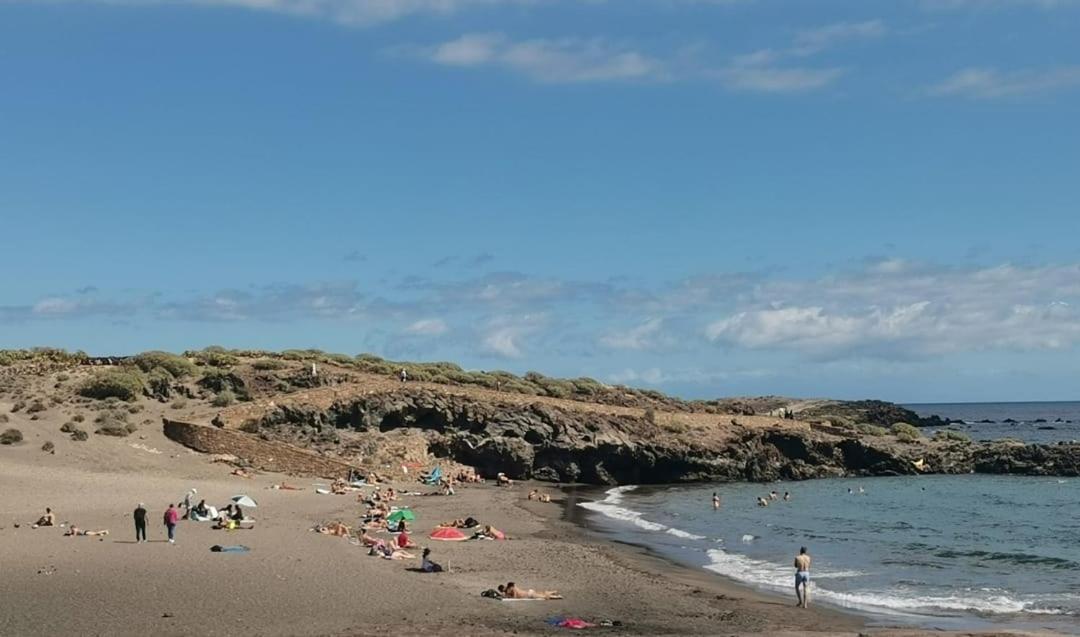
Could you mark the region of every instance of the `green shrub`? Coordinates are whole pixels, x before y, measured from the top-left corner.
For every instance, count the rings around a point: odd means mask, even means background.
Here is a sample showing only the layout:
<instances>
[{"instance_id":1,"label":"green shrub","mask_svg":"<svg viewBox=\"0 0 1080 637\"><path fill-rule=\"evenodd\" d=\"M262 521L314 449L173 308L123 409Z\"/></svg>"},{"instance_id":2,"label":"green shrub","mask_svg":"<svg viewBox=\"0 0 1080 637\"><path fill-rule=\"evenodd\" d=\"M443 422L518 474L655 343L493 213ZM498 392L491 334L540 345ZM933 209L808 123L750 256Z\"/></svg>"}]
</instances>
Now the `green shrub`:
<instances>
[{"instance_id":1,"label":"green shrub","mask_svg":"<svg viewBox=\"0 0 1080 637\"><path fill-rule=\"evenodd\" d=\"M70 439L74 441L84 441L88 440L88 435L86 431L79 429L75 429L71 434Z\"/></svg>"},{"instance_id":2,"label":"green shrub","mask_svg":"<svg viewBox=\"0 0 1080 637\"><path fill-rule=\"evenodd\" d=\"M200 351L194 352L185 352L185 354L193 358L200 364L213 367L228 368L238 364L240 361L238 357L234 355L224 348L219 346L210 346Z\"/></svg>"},{"instance_id":3,"label":"green shrub","mask_svg":"<svg viewBox=\"0 0 1080 637\"><path fill-rule=\"evenodd\" d=\"M161 400L166 400L171 396L172 390L172 385L175 379L168 371L160 367L156 367L149 372L145 380L146 389L146 393L149 397Z\"/></svg>"},{"instance_id":4,"label":"green shrub","mask_svg":"<svg viewBox=\"0 0 1080 637\"><path fill-rule=\"evenodd\" d=\"M95 418L94 422L98 424L111 422L113 421L126 422L128 418L128 414L126 412L117 410L117 411L102 412Z\"/></svg>"},{"instance_id":5,"label":"green shrub","mask_svg":"<svg viewBox=\"0 0 1080 637\"><path fill-rule=\"evenodd\" d=\"M17 400L13 405L11 409L11 413L16 413L26 408L27 404L25 400Z\"/></svg>"},{"instance_id":6,"label":"green shrub","mask_svg":"<svg viewBox=\"0 0 1080 637\"><path fill-rule=\"evenodd\" d=\"M70 421L63 424L59 430L63 433L72 433L78 429L77 425L73 422Z\"/></svg>"},{"instance_id":7,"label":"green shrub","mask_svg":"<svg viewBox=\"0 0 1080 637\"><path fill-rule=\"evenodd\" d=\"M9 421L9 416L6 414L0 414L0 423L8 423Z\"/></svg>"},{"instance_id":8,"label":"green shrub","mask_svg":"<svg viewBox=\"0 0 1080 637\"><path fill-rule=\"evenodd\" d=\"M54 444L50 441L46 441L41 448L43 452L49 453L53 452L55 448Z\"/></svg>"},{"instance_id":9,"label":"green shrub","mask_svg":"<svg viewBox=\"0 0 1080 637\"><path fill-rule=\"evenodd\" d=\"M274 359L261 359L253 362L252 365L253 369L262 371L277 370L284 368L288 365L282 361Z\"/></svg>"},{"instance_id":10,"label":"green shrub","mask_svg":"<svg viewBox=\"0 0 1080 637\"><path fill-rule=\"evenodd\" d=\"M161 351L151 351L138 354L132 359L132 363L144 372L149 372L155 368L162 368L175 378L179 379L194 374L196 367L192 362L183 356Z\"/></svg>"},{"instance_id":11,"label":"green shrub","mask_svg":"<svg viewBox=\"0 0 1080 637\"><path fill-rule=\"evenodd\" d=\"M81 423L85 420L85 416L80 413L78 413L73 416L73 421L77 423Z\"/></svg>"},{"instance_id":12,"label":"green shrub","mask_svg":"<svg viewBox=\"0 0 1080 637\"><path fill-rule=\"evenodd\" d=\"M934 433L933 438L936 441L956 441L965 443L969 443L973 440L967 434L959 431L951 430L940 430Z\"/></svg>"},{"instance_id":13,"label":"green shrub","mask_svg":"<svg viewBox=\"0 0 1080 637\"><path fill-rule=\"evenodd\" d=\"M47 409L44 403L40 399L36 399L27 407L26 412L28 414L32 414L45 411Z\"/></svg>"},{"instance_id":14,"label":"green shrub","mask_svg":"<svg viewBox=\"0 0 1080 637\"><path fill-rule=\"evenodd\" d=\"M143 381L140 373L132 370L110 370L98 374L88 379L79 387L78 392L82 396L101 400L114 399L128 401L132 401L138 398L143 392Z\"/></svg>"},{"instance_id":15,"label":"green shrub","mask_svg":"<svg viewBox=\"0 0 1080 637\"><path fill-rule=\"evenodd\" d=\"M645 409L643 416L645 420L651 424L656 424L656 410L650 406L649 408Z\"/></svg>"},{"instance_id":16,"label":"green shrub","mask_svg":"<svg viewBox=\"0 0 1080 637\"><path fill-rule=\"evenodd\" d=\"M171 409L177 410L185 408L187 404L185 400L181 399L178 399L173 401L170 405Z\"/></svg>"},{"instance_id":17,"label":"green shrub","mask_svg":"<svg viewBox=\"0 0 1080 637\"><path fill-rule=\"evenodd\" d=\"M918 428L906 423L895 423L891 428L891 433L901 440L909 443L911 438L916 440L922 438L922 433Z\"/></svg>"},{"instance_id":18,"label":"green shrub","mask_svg":"<svg viewBox=\"0 0 1080 637\"><path fill-rule=\"evenodd\" d=\"M21 442L23 439L23 434L17 429L9 428L0 435L0 444L5 445L9 445Z\"/></svg>"},{"instance_id":19,"label":"green shrub","mask_svg":"<svg viewBox=\"0 0 1080 637\"><path fill-rule=\"evenodd\" d=\"M70 375L63 373L59 374L56 376L58 382L65 382L70 379Z\"/></svg>"},{"instance_id":20,"label":"green shrub","mask_svg":"<svg viewBox=\"0 0 1080 637\"><path fill-rule=\"evenodd\" d=\"M861 423L854 426L859 433L870 436L885 436L890 432L885 428L880 426L867 423Z\"/></svg>"},{"instance_id":21,"label":"green shrub","mask_svg":"<svg viewBox=\"0 0 1080 637\"><path fill-rule=\"evenodd\" d=\"M117 437L127 437L131 432L128 428L128 423L123 423L114 421L102 425L96 429L95 433L101 435Z\"/></svg>"},{"instance_id":22,"label":"green shrub","mask_svg":"<svg viewBox=\"0 0 1080 637\"><path fill-rule=\"evenodd\" d=\"M127 407L127 412L131 414L136 414L142 412L144 409L144 405L140 404L133 404Z\"/></svg>"},{"instance_id":23,"label":"green shrub","mask_svg":"<svg viewBox=\"0 0 1080 637\"><path fill-rule=\"evenodd\" d=\"M231 390L225 389L215 395L211 401L211 404L216 407L226 407L235 402L235 395Z\"/></svg>"}]
</instances>

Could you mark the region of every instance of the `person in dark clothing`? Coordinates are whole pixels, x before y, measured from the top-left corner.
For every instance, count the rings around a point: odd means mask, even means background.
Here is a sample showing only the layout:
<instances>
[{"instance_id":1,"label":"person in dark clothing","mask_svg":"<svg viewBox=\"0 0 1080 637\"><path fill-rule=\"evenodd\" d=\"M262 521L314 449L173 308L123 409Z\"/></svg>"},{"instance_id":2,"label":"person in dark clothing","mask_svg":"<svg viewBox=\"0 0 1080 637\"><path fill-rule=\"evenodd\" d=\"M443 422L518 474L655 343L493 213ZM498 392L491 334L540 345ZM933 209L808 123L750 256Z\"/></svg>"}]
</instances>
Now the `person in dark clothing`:
<instances>
[{"instance_id":1,"label":"person in dark clothing","mask_svg":"<svg viewBox=\"0 0 1080 637\"><path fill-rule=\"evenodd\" d=\"M141 502L135 510L133 515L135 524L137 542L146 542L146 521L147 511Z\"/></svg>"}]
</instances>

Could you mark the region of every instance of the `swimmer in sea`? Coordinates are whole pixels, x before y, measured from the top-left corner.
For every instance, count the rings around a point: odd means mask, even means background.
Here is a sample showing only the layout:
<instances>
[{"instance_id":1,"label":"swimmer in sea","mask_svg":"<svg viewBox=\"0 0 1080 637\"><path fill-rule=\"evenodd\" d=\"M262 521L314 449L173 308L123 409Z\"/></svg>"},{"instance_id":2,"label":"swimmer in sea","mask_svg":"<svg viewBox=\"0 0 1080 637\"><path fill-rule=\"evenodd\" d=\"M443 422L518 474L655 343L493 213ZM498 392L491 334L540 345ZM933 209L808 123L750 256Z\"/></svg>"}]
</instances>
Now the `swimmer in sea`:
<instances>
[{"instance_id":1,"label":"swimmer in sea","mask_svg":"<svg viewBox=\"0 0 1080 637\"><path fill-rule=\"evenodd\" d=\"M714 510L720 509L721 501L720 497L715 491L712 496L712 505Z\"/></svg>"}]
</instances>

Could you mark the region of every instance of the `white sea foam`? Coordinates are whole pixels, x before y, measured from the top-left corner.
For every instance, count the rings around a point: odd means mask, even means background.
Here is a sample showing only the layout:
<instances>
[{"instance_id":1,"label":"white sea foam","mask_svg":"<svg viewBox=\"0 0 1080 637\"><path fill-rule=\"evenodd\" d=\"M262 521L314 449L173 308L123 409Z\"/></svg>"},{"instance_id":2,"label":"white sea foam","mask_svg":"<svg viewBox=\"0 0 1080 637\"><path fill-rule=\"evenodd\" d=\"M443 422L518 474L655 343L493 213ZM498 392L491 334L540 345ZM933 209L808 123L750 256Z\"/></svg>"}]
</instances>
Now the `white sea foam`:
<instances>
[{"instance_id":1,"label":"white sea foam","mask_svg":"<svg viewBox=\"0 0 1080 637\"><path fill-rule=\"evenodd\" d=\"M811 590L813 596L841 606L881 613L912 614L955 611L995 614L1024 612L1046 614L1061 614L1062 611L1044 607L1049 600L1018 600L999 590L989 590L968 595L932 596L913 595L900 591L880 591L836 592L815 584ZM793 571L788 567L711 548L707 553L711 562L703 568L742 582L765 588L790 592L793 585ZM833 579L863 575L856 571L814 572L812 580Z\"/></svg>"},{"instance_id":2,"label":"white sea foam","mask_svg":"<svg viewBox=\"0 0 1080 637\"><path fill-rule=\"evenodd\" d=\"M665 529L667 533L680 538L695 540L701 540L706 539L705 536L693 534L676 528L670 527L672 528Z\"/></svg>"},{"instance_id":3,"label":"white sea foam","mask_svg":"<svg viewBox=\"0 0 1080 637\"><path fill-rule=\"evenodd\" d=\"M622 502L624 493L636 489L637 485L628 485L607 490L605 499L600 501L579 503L580 507L600 513L610 518L629 522L641 528L651 531L663 531L668 530L667 526L644 519L642 513L637 511L618 506Z\"/></svg>"}]
</instances>

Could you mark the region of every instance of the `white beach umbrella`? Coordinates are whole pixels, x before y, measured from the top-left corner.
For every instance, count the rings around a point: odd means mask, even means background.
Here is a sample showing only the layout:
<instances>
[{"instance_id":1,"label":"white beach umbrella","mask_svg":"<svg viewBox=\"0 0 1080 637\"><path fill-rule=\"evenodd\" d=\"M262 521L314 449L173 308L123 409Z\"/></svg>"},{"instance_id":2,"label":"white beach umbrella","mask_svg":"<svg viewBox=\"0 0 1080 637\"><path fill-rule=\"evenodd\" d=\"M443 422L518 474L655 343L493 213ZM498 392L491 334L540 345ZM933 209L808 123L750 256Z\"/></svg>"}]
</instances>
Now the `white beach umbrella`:
<instances>
[{"instance_id":1,"label":"white beach umbrella","mask_svg":"<svg viewBox=\"0 0 1080 637\"><path fill-rule=\"evenodd\" d=\"M257 508L258 505L254 499L247 495L234 495L231 499L234 503L240 506L244 507L253 508Z\"/></svg>"}]
</instances>

